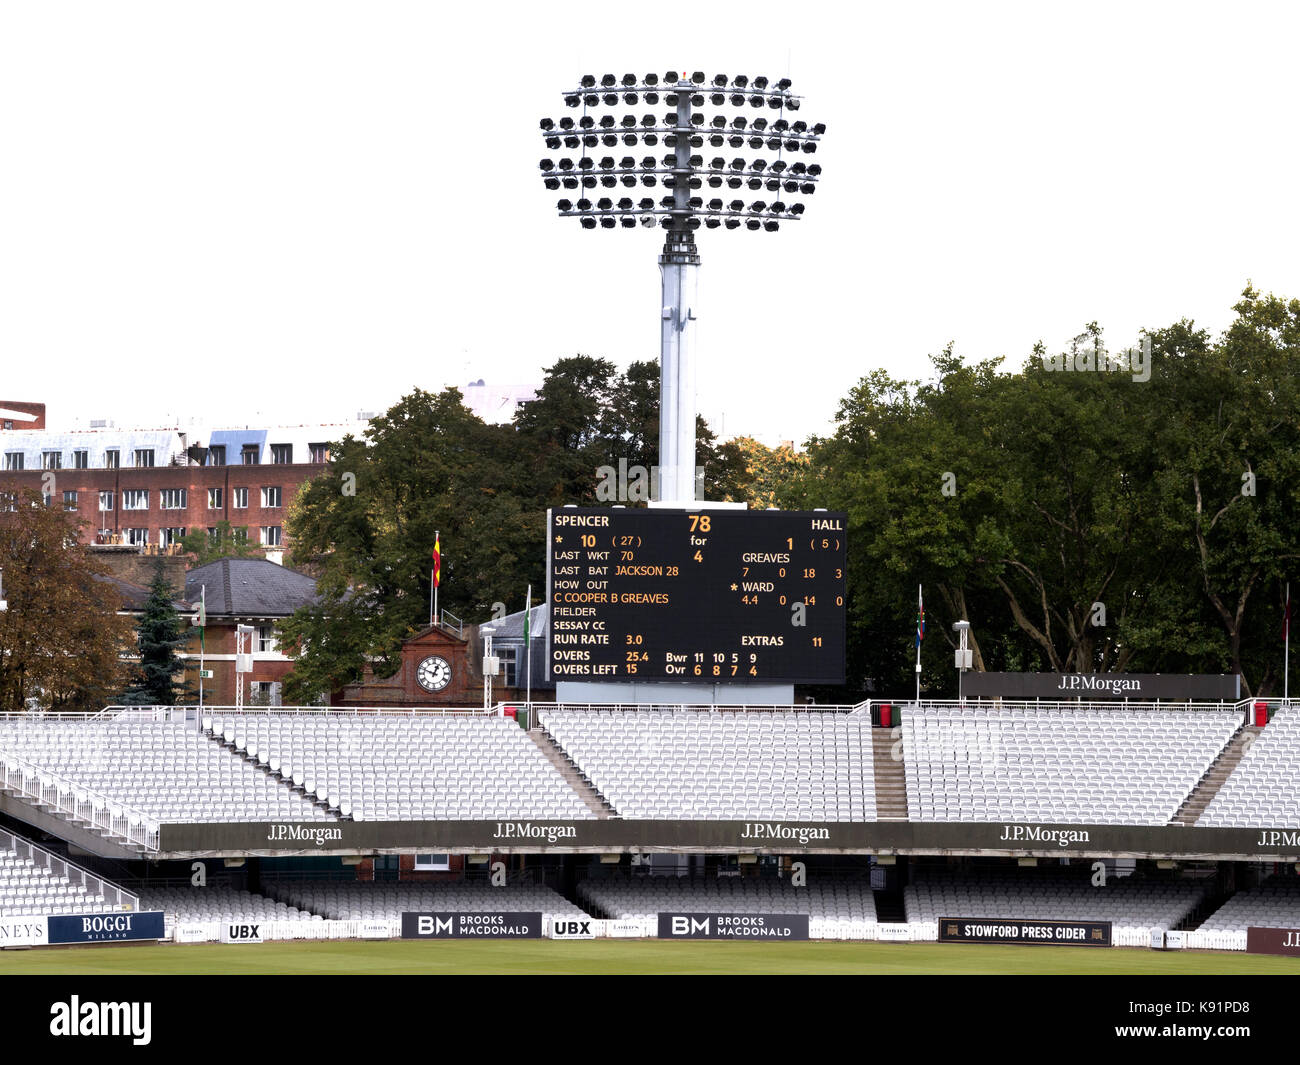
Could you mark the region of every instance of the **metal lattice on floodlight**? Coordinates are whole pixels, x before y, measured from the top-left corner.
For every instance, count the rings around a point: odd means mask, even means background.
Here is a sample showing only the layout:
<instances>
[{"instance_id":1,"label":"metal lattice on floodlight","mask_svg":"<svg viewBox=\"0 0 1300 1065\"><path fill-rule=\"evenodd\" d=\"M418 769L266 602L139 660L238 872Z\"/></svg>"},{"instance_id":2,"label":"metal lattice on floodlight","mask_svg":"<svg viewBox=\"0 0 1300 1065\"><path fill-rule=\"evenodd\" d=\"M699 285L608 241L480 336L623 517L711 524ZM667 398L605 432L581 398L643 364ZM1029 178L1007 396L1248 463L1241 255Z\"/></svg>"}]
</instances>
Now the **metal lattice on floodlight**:
<instances>
[{"instance_id":1,"label":"metal lattice on floodlight","mask_svg":"<svg viewBox=\"0 0 1300 1065\"><path fill-rule=\"evenodd\" d=\"M801 219L806 205L799 199L814 194L822 168L801 158L815 152L826 127L787 117L799 110L801 99L790 92L791 80L718 74L708 86L701 71L688 76L670 71L661 80L657 75L583 76L577 89L564 93L565 104L582 115L540 121L547 150L571 154L540 160L542 175L547 189L576 193L558 200L559 215L578 218L584 229L661 227L668 231L660 262L663 286L661 346L660 500L695 500L695 375L692 344L699 259L693 232L702 227L775 232L782 222ZM659 187L666 193L658 198L645 192ZM717 194L705 197L705 186Z\"/></svg>"}]
</instances>

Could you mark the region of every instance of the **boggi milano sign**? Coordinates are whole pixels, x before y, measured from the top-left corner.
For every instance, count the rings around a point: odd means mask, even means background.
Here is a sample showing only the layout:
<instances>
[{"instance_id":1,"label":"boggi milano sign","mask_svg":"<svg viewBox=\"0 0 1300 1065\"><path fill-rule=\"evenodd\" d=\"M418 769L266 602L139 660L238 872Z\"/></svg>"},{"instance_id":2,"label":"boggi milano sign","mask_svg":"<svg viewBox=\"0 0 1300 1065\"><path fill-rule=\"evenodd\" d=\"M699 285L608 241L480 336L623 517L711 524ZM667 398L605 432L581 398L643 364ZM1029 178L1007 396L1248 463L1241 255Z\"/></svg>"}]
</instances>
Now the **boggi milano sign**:
<instances>
[{"instance_id":1,"label":"boggi milano sign","mask_svg":"<svg viewBox=\"0 0 1300 1065\"><path fill-rule=\"evenodd\" d=\"M1022 699L1142 699L1216 701L1236 701L1240 699L1240 677L1236 674L1204 675L1114 673L1023 673L969 672L964 678L964 693L967 697Z\"/></svg>"}]
</instances>

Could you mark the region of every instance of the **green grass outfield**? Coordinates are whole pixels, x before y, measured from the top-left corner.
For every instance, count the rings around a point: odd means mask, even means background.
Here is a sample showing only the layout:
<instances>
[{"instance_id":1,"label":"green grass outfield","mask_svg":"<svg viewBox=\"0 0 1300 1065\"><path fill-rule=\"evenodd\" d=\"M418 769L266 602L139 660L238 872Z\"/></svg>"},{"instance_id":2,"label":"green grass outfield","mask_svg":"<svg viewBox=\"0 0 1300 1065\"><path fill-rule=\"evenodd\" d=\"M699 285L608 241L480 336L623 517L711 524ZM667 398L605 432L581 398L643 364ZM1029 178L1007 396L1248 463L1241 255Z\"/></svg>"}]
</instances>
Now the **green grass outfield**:
<instances>
[{"instance_id":1,"label":"green grass outfield","mask_svg":"<svg viewBox=\"0 0 1300 1065\"><path fill-rule=\"evenodd\" d=\"M734 943L604 939L585 941L520 940L493 943L448 941L301 941L243 945L208 944L53 948L0 952L0 975L259 974L1115 974L1142 975L1207 974L1300 974L1300 959L1243 953L1031 946L892 944L873 942Z\"/></svg>"}]
</instances>

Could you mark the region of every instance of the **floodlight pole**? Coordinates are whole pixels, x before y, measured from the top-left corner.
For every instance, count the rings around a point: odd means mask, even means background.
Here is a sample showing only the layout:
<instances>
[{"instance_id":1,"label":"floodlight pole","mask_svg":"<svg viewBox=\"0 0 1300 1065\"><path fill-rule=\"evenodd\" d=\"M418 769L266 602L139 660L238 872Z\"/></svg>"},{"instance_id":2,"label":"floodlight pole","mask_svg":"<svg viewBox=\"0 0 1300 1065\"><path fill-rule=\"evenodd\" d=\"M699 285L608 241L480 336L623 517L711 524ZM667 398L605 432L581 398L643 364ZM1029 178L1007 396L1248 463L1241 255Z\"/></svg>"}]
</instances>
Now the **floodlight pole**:
<instances>
[{"instance_id":1,"label":"floodlight pole","mask_svg":"<svg viewBox=\"0 0 1300 1065\"><path fill-rule=\"evenodd\" d=\"M682 78L677 85L676 134L672 223L659 259L662 280L660 432L659 445L659 500L681 502L695 500L696 388L695 331L699 257L692 230L688 227L691 166L691 83Z\"/></svg>"}]
</instances>

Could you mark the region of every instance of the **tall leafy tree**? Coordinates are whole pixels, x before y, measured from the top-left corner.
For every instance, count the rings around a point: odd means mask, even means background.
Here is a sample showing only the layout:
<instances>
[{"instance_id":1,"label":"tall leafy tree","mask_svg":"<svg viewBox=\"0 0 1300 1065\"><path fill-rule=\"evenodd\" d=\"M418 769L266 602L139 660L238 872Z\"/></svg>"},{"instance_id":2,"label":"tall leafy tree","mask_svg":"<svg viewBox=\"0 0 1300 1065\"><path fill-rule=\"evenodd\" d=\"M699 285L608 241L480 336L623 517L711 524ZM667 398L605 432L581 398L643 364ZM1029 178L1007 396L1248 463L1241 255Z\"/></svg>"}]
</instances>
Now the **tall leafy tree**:
<instances>
[{"instance_id":1,"label":"tall leafy tree","mask_svg":"<svg viewBox=\"0 0 1300 1065\"><path fill-rule=\"evenodd\" d=\"M0 710L17 712L33 705L56 710L87 710L101 708L121 691L128 673L124 657L134 646L132 619L119 614L120 596L78 538L80 525L73 514L43 504L38 493L22 492L0 495L0 566L7 609L0 612Z\"/></svg>"}]
</instances>

